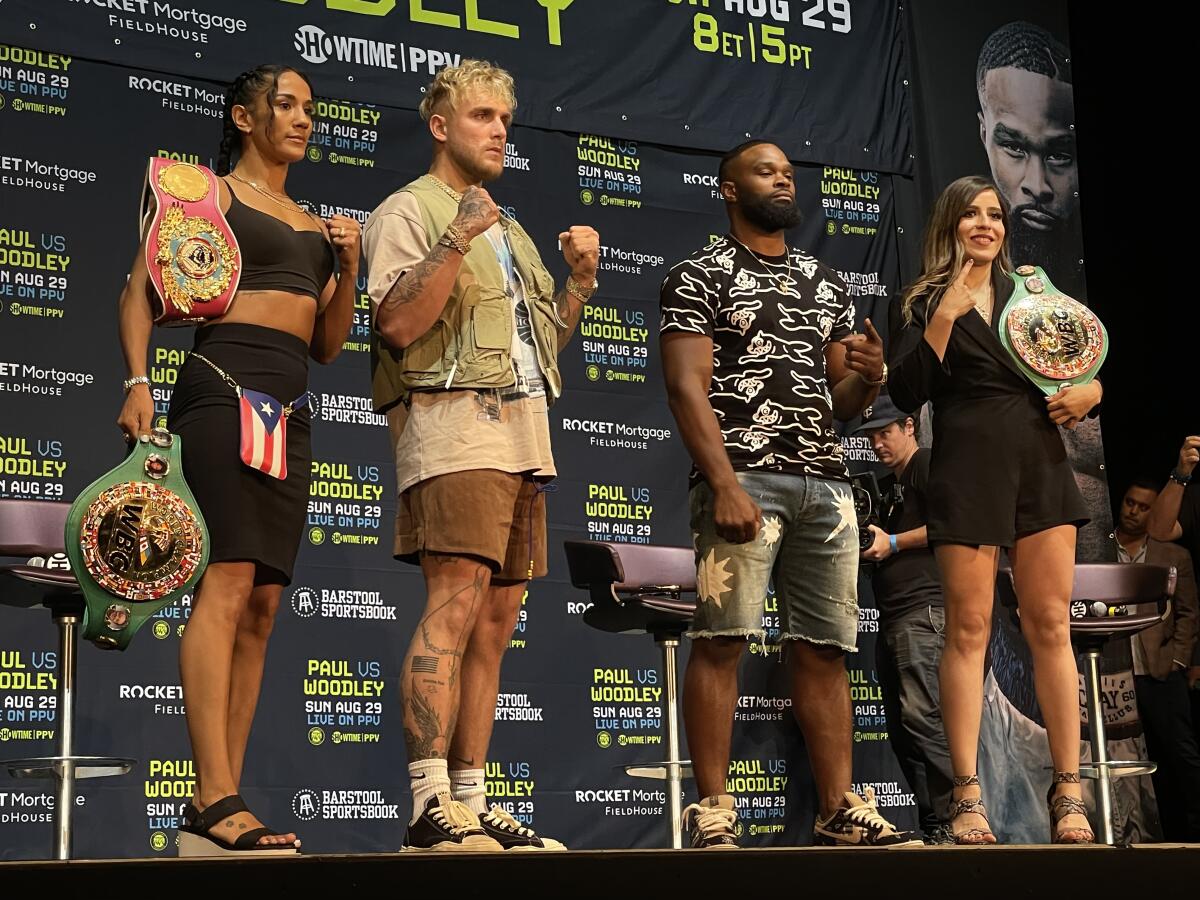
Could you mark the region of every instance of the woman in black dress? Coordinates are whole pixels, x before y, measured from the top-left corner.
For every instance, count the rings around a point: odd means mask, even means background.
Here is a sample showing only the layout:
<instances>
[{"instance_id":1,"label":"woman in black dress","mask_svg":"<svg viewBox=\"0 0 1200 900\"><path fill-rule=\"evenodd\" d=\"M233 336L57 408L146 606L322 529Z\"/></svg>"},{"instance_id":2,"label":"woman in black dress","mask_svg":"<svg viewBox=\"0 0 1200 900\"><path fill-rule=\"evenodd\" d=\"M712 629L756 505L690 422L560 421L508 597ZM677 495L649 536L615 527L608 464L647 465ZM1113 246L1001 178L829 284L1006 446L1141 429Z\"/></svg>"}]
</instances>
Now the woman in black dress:
<instances>
[{"instance_id":1,"label":"woman in black dress","mask_svg":"<svg viewBox=\"0 0 1200 900\"><path fill-rule=\"evenodd\" d=\"M1065 388L1047 399L1021 372L999 341L998 318L1014 288L1005 244L1008 208L991 182L971 176L953 182L938 199L925 234L921 275L907 291L892 332L890 394L898 408L915 409L932 400L934 433L929 484L928 533L941 573L946 603L946 641L939 674L942 711L955 778L951 828L957 843L995 843L982 805L976 768L985 655L991 627L994 587L1000 548L1008 549L1020 608L1022 630L1033 654L1037 697L1046 723L1054 771L1048 799L1054 843L1090 843L1093 837L1081 799L1079 776L1079 715L1077 670L1068 632L1077 528L1089 520L1057 426L1072 428L1101 401L1100 383Z\"/></svg>"},{"instance_id":2,"label":"woman in black dress","mask_svg":"<svg viewBox=\"0 0 1200 900\"><path fill-rule=\"evenodd\" d=\"M284 66L261 66L240 75L226 94L224 134L217 166L220 207L241 248L241 278L228 312L197 329L193 351L179 372L168 415L168 428L182 437L183 470L210 531L210 563L197 590L180 649L181 678L197 777L195 792L180 833L180 855L220 855L236 852L294 854L300 844L293 833L278 834L264 827L237 795L243 760L260 689L268 639L284 585L289 584L306 517L311 462L308 408L300 407L286 422L286 478L279 478L241 462L238 396L223 374L245 388L266 393L286 404L305 395L308 357L325 364L337 357L352 325L360 230L355 220L339 215L323 222L285 195L288 166L304 158L312 129L313 97L305 76ZM150 430L154 406L145 373L152 320L149 279L142 248L120 301L120 335L131 383L118 423L130 441ZM335 254L341 274L334 277Z\"/></svg>"}]
</instances>

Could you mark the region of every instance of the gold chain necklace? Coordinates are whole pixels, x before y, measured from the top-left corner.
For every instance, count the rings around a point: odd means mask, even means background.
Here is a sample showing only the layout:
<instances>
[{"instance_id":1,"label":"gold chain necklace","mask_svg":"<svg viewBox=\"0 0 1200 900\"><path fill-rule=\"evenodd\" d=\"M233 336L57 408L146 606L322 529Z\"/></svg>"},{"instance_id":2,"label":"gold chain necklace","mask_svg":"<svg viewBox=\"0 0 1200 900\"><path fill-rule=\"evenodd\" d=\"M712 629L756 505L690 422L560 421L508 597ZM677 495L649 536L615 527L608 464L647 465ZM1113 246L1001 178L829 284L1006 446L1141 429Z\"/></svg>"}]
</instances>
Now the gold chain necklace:
<instances>
[{"instance_id":1,"label":"gold chain necklace","mask_svg":"<svg viewBox=\"0 0 1200 900\"><path fill-rule=\"evenodd\" d=\"M425 177L430 180L433 184L444 192L456 202L461 202L463 195L455 190L432 174L427 173Z\"/></svg>"},{"instance_id":2,"label":"gold chain necklace","mask_svg":"<svg viewBox=\"0 0 1200 900\"><path fill-rule=\"evenodd\" d=\"M731 233L729 236L763 267L764 273L770 278L774 279L779 290L785 290L795 283L791 276L792 270L791 248L785 243L785 253L787 261L787 270L785 276L770 271L767 263L744 243Z\"/></svg>"},{"instance_id":3,"label":"gold chain necklace","mask_svg":"<svg viewBox=\"0 0 1200 900\"><path fill-rule=\"evenodd\" d=\"M308 215L308 210L306 210L289 197L282 197L267 189L261 186L256 182L245 178L241 176L235 171L228 173L237 180L247 185L269 199L286 208L297 210Z\"/></svg>"}]
</instances>

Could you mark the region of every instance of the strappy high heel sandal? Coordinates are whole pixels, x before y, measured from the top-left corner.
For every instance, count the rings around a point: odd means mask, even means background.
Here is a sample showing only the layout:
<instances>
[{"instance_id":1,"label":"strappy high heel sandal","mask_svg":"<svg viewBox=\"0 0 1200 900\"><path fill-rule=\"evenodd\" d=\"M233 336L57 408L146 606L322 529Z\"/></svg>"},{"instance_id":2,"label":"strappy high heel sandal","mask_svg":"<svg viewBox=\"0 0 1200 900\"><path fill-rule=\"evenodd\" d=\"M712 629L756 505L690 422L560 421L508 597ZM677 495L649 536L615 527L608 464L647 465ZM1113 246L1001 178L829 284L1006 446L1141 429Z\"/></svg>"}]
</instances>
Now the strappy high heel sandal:
<instances>
[{"instance_id":1,"label":"strappy high heel sandal","mask_svg":"<svg viewBox=\"0 0 1200 900\"><path fill-rule=\"evenodd\" d=\"M183 816L184 823L179 828L178 856L183 857L243 856L250 854L257 856L298 856L298 847L294 845L258 845L259 838L280 834L271 829L262 827L241 832L231 844L210 835L211 829L222 821L237 813L249 811L243 799L236 794L225 797L209 806L202 813L190 802L185 809Z\"/></svg>"},{"instance_id":2,"label":"strappy high heel sandal","mask_svg":"<svg viewBox=\"0 0 1200 900\"><path fill-rule=\"evenodd\" d=\"M1095 837L1090 825L1059 828L1059 824L1066 816L1075 814L1087 818L1087 809L1082 800L1065 794L1056 797L1054 793L1058 784L1079 784L1080 780L1079 772L1054 772L1051 786L1047 795L1047 802L1051 825L1051 843L1056 844L1093 844Z\"/></svg>"},{"instance_id":3,"label":"strappy high heel sandal","mask_svg":"<svg viewBox=\"0 0 1200 900\"><path fill-rule=\"evenodd\" d=\"M968 797L955 800L950 811L950 833L956 845L993 845L997 843L996 837L990 828L987 818L987 812L981 797ZM985 827L977 827L960 831L954 830L953 821L964 814L975 814L983 819ZM953 776L952 783L954 787L965 787L980 784L978 775L969 776Z\"/></svg>"}]
</instances>

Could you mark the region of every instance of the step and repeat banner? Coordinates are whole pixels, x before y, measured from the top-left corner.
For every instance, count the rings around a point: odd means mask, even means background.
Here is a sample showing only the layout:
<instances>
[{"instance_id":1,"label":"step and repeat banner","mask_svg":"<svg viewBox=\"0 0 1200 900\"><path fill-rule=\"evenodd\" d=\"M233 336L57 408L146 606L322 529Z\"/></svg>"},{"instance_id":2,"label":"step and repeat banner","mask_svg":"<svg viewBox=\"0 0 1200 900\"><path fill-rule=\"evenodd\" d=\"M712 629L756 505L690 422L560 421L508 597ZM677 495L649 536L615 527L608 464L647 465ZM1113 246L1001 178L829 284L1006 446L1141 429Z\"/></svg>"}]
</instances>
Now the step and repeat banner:
<instances>
[{"instance_id":1,"label":"step and repeat banner","mask_svg":"<svg viewBox=\"0 0 1200 900\"><path fill-rule=\"evenodd\" d=\"M657 341L658 286L670 265L727 229L716 178L719 153L751 136L776 140L799 162L796 185L807 219L791 238L839 271L855 298L859 317L883 325L900 283L894 177L908 172L913 157L903 13L898 4L858 0L641 0L617 6L601 0L288 0L176 2L149 0L7 0L0 10L0 498L67 500L119 460L124 445L114 422L122 399L115 305L137 247L138 198L148 156L213 164L220 139L224 84L241 70L265 61L293 64L312 76L320 98L308 159L292 168L288 193L317 214L365 218L382 199L427 168L430 139L414 109L434 71L468 56L486 57L514 71L520 103L502 178L488 190L533 236L552 272L566 277L555 236L570 224L590 224L602 234L600 286L561 362L567 390L550 412L559 477L549 500L551 574L530 586L505 662L487 775L488 796L534 827L579 848L668 846L664 785L627 776L622 767L663 757L664 675L651 638L595 632L581 621L589 597L570 585L561 543L568 538L687 545L686 454L664 399ZM250 807L276 829L293 829L317 853L397 849L410 808L398 695L398 670L425 593L418 571L390 559L396 480L384 423L369 400L369 304L362 276L355 324L338 361L311 370L314 457L307 526L294 581L283 593L242 783ZM192 608L187 597L161 612L123 655L81 648L76 752L137 758L131 775L80 784L76 856L168 856L194 780L177 667L178 642ZM751 645L737 711L729 789L738 798L746 845L807 844L815 806L805 748L792 714L777 645ZM0 606L0 758L51 754L59 723L54 705L59 659L48 614ZM855 787L873 786L888 817L911 826L916 809L890 750L873 658L878 618L863 572L859 652L847 659L854 704ZM0 858L44 857L50 845L53 798L47 783L13 780L0 770ZM164 417L192 335L177 328L153 333L149 369L157 415ZM852 472L875 465L865 438L844 440ZM771 596L762 609L768 633L780 624Z\"/></svg>"}]
</instances>

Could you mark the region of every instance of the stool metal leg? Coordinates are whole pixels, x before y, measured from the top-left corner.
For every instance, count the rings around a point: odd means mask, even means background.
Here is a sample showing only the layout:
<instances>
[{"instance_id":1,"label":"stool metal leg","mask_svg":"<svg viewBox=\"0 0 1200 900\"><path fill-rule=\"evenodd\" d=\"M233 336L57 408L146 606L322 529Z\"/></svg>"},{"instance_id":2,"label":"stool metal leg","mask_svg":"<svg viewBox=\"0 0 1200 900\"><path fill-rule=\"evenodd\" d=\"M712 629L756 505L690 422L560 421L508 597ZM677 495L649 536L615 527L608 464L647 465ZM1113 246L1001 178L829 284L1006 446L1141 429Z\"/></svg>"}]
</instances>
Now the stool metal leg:
<instances>
[{"instance_id":1,"label":"stool metal leg","mask_svg":"<svg viewBox=\"0 0 1200 900\"><path fill-rule=\"evenodd\" d=\"M61 760L54 768L56 785L54 858L64 860L71 859L72 831L72 820L75 798L76 764L73 759L75 683L78 617L69 615L55 617L60 631L59 654L58 729L57 753Z\"/></svg>"},{"instance_id":2,"label":"stool metal leg","mask_svg":"<svg viewBox=\"0 0 1200 900\"><path fill-rule=\"evenodd\" d=\"M1111 777L1108 764L1109 760L1101 697L1099 666L1100 650L1093 648L1084 653L1086 684L1086 698L1088 711L1089 733L1093 765L1096 769L1096 792L1101 841L1110 846L1115 844L1113 824L1113 803Z\"/></svg>"},{"instance_id":3,"label":"stool metal leg","mask_svg":"<svg viewBox=\"0 0 1200 900\"><path fill-rule=\"evenodd\" d=\"M672 848L678 849L682 848L681 831L681 814L682 774L680 760L679 724L677 710L677 688L676 651L679 645L678 638L667 638L659 641L662 648L665 692L667 756L667 777L666 782L667 804L670 820Z\"/></svg>"}]
</instances>

